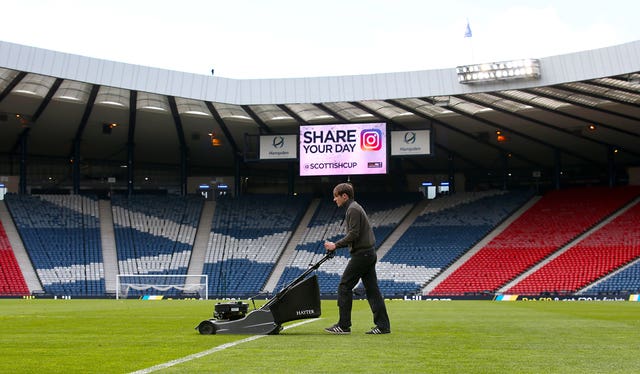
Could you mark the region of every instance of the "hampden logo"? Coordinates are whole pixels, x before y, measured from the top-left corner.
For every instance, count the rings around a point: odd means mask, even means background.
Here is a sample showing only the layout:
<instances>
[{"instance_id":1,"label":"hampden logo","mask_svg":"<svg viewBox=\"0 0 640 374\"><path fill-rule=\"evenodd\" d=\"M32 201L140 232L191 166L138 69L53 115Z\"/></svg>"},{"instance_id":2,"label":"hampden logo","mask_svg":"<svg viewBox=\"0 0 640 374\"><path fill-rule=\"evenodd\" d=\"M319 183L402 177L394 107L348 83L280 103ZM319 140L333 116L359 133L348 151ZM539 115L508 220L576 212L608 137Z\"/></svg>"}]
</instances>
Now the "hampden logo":
<instances>
[{"instance_id":1,"label":"hampden logo","mask_svg":"<svg viewBox=\"0 0 640 374\"><path fill-rule=\"evenodd\" d=\"M272 141L272 146L275 148L279 149L284 147L284 138L281 136L274 136L273 140Z\"/></svg>"},{"instance_id":2,"label":"hampden logo","mask_svg":"<svg viewBox=\"0 0 640 374\"><path fill-rule=\"evenodd\" d=\"M409 131L404 134L404 140L405 144L414 144L416 140L416 133L414 132Z\"/></svg>"},{"instance_id":3,"label":"hampden logo","mask_svg":"<svg viewBox=\"0 0 640 374\"><path fill-rule=\"evenodd\" d=\"M382 145L382 131L379 129L366 129L361 131L360 136L361 149L364 151L377 151L381 149Z\"/></svg>"}]
</instances>

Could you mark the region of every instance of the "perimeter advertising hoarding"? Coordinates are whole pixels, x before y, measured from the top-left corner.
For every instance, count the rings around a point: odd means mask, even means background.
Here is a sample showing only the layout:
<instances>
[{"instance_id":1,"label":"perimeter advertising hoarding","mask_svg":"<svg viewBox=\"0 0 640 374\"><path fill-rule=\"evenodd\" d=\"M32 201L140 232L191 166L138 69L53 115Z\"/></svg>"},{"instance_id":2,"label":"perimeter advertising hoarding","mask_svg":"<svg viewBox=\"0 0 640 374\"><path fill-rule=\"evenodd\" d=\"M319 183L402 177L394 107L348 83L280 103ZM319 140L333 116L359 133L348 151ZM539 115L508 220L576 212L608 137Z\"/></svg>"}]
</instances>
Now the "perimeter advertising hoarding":
<instances>
[{"instance_id":1,"label":"perimeter advertising hoarding","mask_svg":"<svg viewBox=\"0 0 640 374\"><path fill-rule=\"evenodd\" d=\"M430 130L409 130L405 131L391 131L391 156L402 156L423 155L427 155L431 154Z\"/></svg>"},{"instance_id":2,"label":"perimeter advertising hoarding","mask_svg":"<svg viewBox=\"0 0 640 374\"><path fill-rule=\"evenodd\" d=\"M387 168L386 123L368 123L364 124L344 124L330 125L300 126L300 145L299 149L300 161L300 176L348 175L375 174L386 174Z\"/></svg>"},{"instance_id":3,"label":"perimeter advertising hoarding","mask_svg":"<svg viewBox=\"0 0 640 374\"><path fill-rule=\"evenodd\" d=\"M297 159L297 135L279 135L261 135L259 138L259 160L278 160Z\"/></svg>"}]
</instances>

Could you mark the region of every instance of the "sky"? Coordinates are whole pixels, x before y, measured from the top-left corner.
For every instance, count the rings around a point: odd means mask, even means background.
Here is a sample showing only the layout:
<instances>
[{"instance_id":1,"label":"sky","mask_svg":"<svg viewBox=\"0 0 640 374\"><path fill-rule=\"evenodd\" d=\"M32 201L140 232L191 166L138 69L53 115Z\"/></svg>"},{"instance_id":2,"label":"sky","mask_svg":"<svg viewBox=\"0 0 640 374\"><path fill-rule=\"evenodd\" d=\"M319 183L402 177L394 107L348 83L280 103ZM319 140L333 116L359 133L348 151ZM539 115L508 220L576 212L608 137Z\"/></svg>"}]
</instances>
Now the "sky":
<instances>
[{"instance_id":1,"label":"sky","mask_svg":"<svg viewBox=\"0 0 640 374\"><path fill-rule=\"evenodd\" d=\"M453 68L459 65L524 58L539 58L616 45L640 40L640 0L555 0L520 1L516 0L328 0L316 1L294 0L117 0L104 1L84 0L2 0L3 19L0 28L0 40L62 52L133 64L206 75L230 78L247 79L336 76ZM467 22L471 30L472 37L465 37Z\"/></svg>"}]
</instances>

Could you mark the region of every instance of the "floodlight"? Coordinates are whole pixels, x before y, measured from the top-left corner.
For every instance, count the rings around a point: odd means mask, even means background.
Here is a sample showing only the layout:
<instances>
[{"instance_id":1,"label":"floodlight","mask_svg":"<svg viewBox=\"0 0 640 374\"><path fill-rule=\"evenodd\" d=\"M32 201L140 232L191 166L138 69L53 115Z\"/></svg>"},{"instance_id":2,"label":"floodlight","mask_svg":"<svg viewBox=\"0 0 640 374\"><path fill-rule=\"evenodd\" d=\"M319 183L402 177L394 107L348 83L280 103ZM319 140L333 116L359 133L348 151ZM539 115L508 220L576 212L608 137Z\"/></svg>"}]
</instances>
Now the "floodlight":
<instances>
[{"instance_id":1,"label":"floodlight","mask_svg":"<svg viewBox=\"0 0 640 374\"><path fill-rule=\"evenodd\" d=\"M517 60L458 66L456 69L459 83L468 84L506 80L523 79L540 79L540 63L538 59L522 59Z\"/></svg>"}]
</instances>

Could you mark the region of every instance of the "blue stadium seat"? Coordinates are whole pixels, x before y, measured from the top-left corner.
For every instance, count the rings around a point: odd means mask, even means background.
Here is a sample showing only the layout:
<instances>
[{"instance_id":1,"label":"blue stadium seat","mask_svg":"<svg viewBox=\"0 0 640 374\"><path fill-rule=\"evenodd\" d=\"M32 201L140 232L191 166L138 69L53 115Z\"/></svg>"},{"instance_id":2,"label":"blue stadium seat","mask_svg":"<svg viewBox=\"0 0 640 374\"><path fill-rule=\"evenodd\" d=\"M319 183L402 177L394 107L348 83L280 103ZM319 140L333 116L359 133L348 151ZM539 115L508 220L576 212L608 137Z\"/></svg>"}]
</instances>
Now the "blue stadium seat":
<instances>
[{"instance_id":1,"label":"blue stadium seat","mask_svg":"<svg viewBox=\"0 0 640 374\"><path fill-rule=\"evenodd\" d=\"M104 280L104 269L102 257L97 199L93 197L74 195L22 195L8 194L6 198L6 202L29 255L46 293L53 295L82 296L101 296L105 295Z\"/></svg>"}]
</instances>

